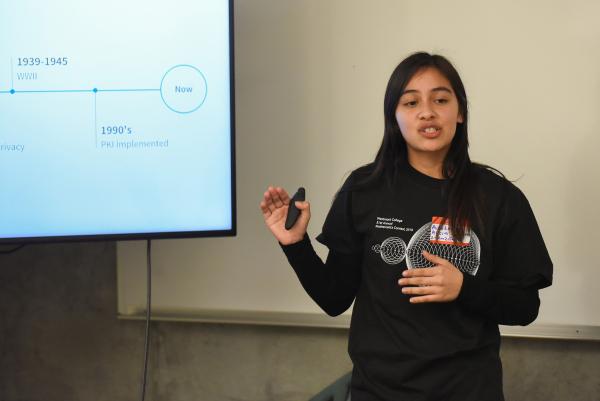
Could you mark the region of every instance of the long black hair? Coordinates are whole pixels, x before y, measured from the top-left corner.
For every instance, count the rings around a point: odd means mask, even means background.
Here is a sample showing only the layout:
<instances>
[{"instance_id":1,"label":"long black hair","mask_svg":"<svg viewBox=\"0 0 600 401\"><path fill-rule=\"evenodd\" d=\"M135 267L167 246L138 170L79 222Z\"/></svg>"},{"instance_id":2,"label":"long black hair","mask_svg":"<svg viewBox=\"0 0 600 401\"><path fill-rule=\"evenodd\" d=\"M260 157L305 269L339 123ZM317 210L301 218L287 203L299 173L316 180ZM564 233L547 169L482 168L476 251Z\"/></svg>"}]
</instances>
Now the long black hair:
<instances>
[{"instance_id":1,"label":"long black hair","mask_svg":"<svg viewBox=\"0 0 600 401\"><path fill-rule=\"evenodd\" d=\"M369 175L357 183L357 187L364 187L384 179L389 185L393 185L402 166L408 162L407 145L396 119L396 111L399 100L408 83L415 74L427 68L435 68L449 81L458 100L459 112L462 117L462 123L457 123L456 132L442 166L442 174L445 179L444 194L447 201L447 207L445 219L449 222L453 236L457 240L463 238L467 227L476 226L483 232L483 214L484 200L477 181L477 168L489 168L489 166L473 163L468 155L468 103L465 88L457 71L445 57L424 52L417 52L404 59L394 70L388 82L384 100L384 109L385 127L383 139L374 161Z\"/></svg>"}]
</instances>

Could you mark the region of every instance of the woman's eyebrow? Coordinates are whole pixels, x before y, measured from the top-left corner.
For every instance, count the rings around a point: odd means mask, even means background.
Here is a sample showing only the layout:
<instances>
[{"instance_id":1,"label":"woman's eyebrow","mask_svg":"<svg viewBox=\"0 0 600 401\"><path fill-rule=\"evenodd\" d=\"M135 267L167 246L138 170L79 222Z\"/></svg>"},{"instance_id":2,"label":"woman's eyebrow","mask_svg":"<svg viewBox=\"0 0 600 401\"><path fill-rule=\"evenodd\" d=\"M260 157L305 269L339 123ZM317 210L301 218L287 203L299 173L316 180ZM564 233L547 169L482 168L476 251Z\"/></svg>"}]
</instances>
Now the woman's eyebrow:
<instances>
[{"instance_id":1,"label":"woman's eyebrow","mask_svg":"<svg viewBox=\"0 0 600 401\"><path fill-rule=\"evenodd\" d=\"M452 94L453 93L451 89L450 89L446 87L442 86L431 89L430 93L431 92L446 92L450 94ZM401 96L408 93L420 93L420 91L412 89L408 89L404 91L403 91L401 95Z\"/></svg>"}]
</instances>

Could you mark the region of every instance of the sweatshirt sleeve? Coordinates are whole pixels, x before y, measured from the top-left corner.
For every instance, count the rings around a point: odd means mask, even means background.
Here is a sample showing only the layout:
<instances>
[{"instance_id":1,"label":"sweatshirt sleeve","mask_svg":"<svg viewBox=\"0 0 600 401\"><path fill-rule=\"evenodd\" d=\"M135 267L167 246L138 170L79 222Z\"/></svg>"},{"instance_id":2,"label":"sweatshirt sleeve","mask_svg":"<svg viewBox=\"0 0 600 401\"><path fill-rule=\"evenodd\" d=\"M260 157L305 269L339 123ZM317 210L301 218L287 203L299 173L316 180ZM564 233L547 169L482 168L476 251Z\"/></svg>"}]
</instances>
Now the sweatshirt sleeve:
<instances>
[{"instance_id":1,"label":"sweatshirt sleeve","mask_svg":"<svg viewBox=\"0 0 600 401\"><path fill-rule=\"evenodd\" d=\"M490 280L513 287L541 289L552 285L553 265L536 219L530 204L523 193L515 186L510 184L500 213L498 226L494 234L494 270Z\"/></svg>"},{"instance_id":2,"label":"sweatshirt sleeve","mask_svg":"<svg viewBox=\"0 0 600 401\"><path fill-rule=\"evenodd\" d=\"M534 321L538 314L540 303L538 291L552 284L553 266L531 206L523 193L514 184L507 184L503 205L500 209L498 226L494 233L494 271L488 280L465 274L463 276L463 285L457 301L466 308L498 324L511 325L526 325Z\"/></svg>"},{"instance_id":3,"label":"sweatshirt sleeve","mask_svg":"<svg viewBox=\"0 0 600 401\"><path fill-rule=\"evenodd\" d=\"M330 316L336 316L346 311L352 305L360 284L361 274L360 269L362 260L355 254L349 254L330 250L325 264L315 252L309 237L305 234L304 238L299 242L288 245L280 245L305 290L314 301Z\"/></svg>"},{"instance_id":4,"label":"sweatshirt sleeve","mask_svg":"<svg viewBox=\"0 0 600 401\"><path fill-rule=\"evenodd\" d=\"M463 307L470 311L483 316L485 318L497 324L508 325L527 325L534 321L538 314L540 303L537 287L522 288L508 285L492 281L480 280L468 274L463 274L463 284L457 300Z\"/></svg>"}]
</instances>

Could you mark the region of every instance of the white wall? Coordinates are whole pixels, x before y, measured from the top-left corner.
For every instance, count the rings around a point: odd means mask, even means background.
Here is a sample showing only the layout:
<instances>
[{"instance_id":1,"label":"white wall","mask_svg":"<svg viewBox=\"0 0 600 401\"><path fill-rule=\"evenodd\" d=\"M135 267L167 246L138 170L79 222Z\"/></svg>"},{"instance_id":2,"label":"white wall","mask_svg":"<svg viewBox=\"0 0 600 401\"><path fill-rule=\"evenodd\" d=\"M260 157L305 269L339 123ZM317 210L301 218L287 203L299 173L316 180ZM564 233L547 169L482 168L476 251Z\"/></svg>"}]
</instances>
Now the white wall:
<instances>
[{"instance_id":1,"label":"white wall","mask_svg":"<svg viewBox=\"0 0 600 401\"><path fill-rule=\"evenodd\" d=\"M258 205L265 187L271 184L282 185L292 192L300 185L305 186L313 208L309 234L317 236L334 193L348 171L373 159L383 132L383 96L388 77L398 62L414 51L422 50L443 54L455 64L465 83L470 104L471 158L498 167L526 193L537 217L555 265L555 285L542 292L542 307L538 322L544 333L558 327L577 328L597 337L600 324L600 270L594 253L600 218L594 207L600 203L600 163L594 154L600 147L600 95L600 44L600 2L582 0L505 2L467 1L326 1L238 0L235 9L237 128L238 234L237 238L156 241L154 245L154 303L158 311L168 316L219 319L247 317L259 320L306 322L306 313L314 324L330 324L313 315L319 312L300 286L277 245L264 226ZM144 308L144 243L119 243L119 313L133 316ZM254 312L280 312L270 318ZM324 257L327 250L319 244L318 251ZM335 324L347 324L347 316Z\"/></svg>"}]
</instances>

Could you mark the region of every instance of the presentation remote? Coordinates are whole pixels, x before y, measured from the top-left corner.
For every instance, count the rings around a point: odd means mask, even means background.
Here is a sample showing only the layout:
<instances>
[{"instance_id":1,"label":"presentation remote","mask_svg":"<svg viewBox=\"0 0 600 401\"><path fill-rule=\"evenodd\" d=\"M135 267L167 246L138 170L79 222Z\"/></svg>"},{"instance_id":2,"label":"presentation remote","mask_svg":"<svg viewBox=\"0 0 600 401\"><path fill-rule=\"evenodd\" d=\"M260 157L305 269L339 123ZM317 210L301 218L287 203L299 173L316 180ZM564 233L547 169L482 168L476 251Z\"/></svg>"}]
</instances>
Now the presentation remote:
<instances>
[{"instance_id":1,"label":"presentation remote","mask_svg":"<svg viewBox=\"0 0 600 401\"><path fill-rule=\"evenodd\" d=\"M290 201L288 212L285 224L285 229L290 230L297 220L300 214L300 210L294 205L296 201L305 201L305 188L300 187L294 195Z\"/></svg>"}]
</instances>

